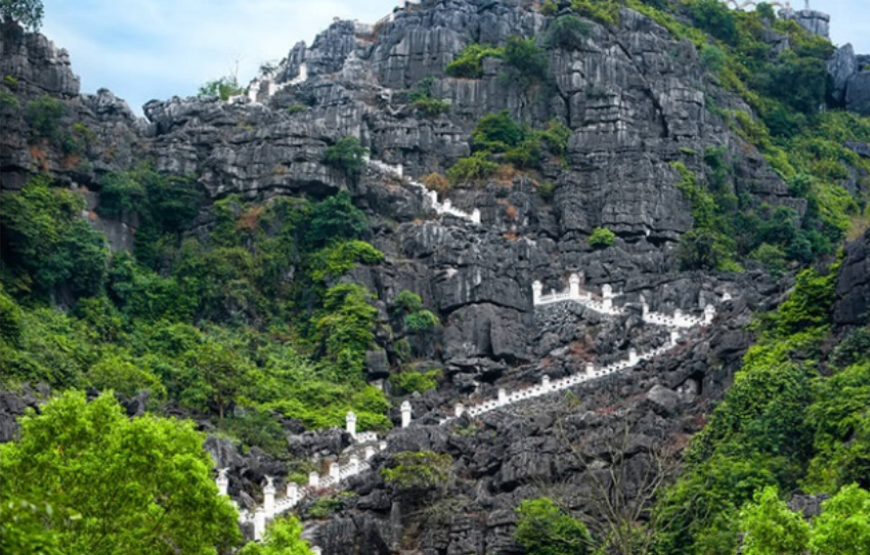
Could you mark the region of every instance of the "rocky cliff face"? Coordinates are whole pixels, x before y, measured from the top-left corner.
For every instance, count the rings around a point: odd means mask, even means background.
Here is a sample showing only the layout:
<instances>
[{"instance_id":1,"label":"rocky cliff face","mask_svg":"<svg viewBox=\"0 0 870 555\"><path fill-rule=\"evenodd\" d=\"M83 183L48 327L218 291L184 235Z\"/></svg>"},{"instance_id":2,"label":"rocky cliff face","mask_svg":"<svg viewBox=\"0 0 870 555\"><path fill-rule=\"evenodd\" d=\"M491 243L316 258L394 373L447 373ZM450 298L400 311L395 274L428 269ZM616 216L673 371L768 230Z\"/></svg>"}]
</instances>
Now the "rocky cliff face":
<instances>
[{"instance_id":1,"label":"rocky cliff face","mask_svg":"<svg viewBox=\"0 0 870 555\"><path fill-rule=\"evenodd\" d=\"M675 243L694 223L672 162L682 162L703 180L709 170L701 160L707 147L724 147L726 161L735 169L726 186L735 193L803 212L806 208L758 152L707 107L714 105L751 111L738 97L722 91L704 72L692 43L676 40L652 19L625 9L616 28L590 23L589 37L578 48L550 50L551 86L528 87L504 80L501 60L487 59L481 80L447 77L445 67L469 43L503 44L511 34L529 37L546 31L549 20L519 1L448 0L394 13L391 20L375 28L337 21L309 47L297 44L277 71L277 94L260 91L259 102L177 98L146 103L142 121L108 91L81 96L67 56L41 37L3 26L1 74L14 76L21 105L49 94L66 106L63 127L82 124L94 133L77 159L46 139L35 140L23 110L4 110L1 164L3 188L18 189L29 175L45 169L76 187L92 188L100 175L148 160L161 172L194 176L214 200L232 193L260 199L276 195L326 196L345 189L373 221L373 244L387 255L384 264L356 270L344 278L362 283L375 293L384 319L387 305L402 290L416 291L444 323L442 343L429 362L446 370L440 389L412 398L415 418L427 423L459 399L494 397L496 389L574 374L587 361L608 361L632 348L656 346L657 339L636 313L611 321L577 309L534 310L531 283L541 279L545 289L564 290L569 273L581 272L590 291L608 284L623 292L620 302L639 313L641 300L659 312L697 312L708 303L720 307L719 319L670 357L643 364L637 370L576 388L570 395L446 427L423 425L391 433L388 451L374 461L380 468L399 450L432 450L453 456L455 477L438 513L428 513L370 472L353 483L357 496L340 515L309 531L328 554L386 553L405 548L433 554L512 552L513 509L521 498L558 493L569 507L603 518L607 508L596 504L601 487L625 489L627 504L639 503L668 443L678 449L702 423L702 416L727 388L751 338L744 328L753 313L774 304L787 285L755 271L735 276L675 272ZM406 175L417 177L441 170L470 153L469 134L482 115L504 109L518 120L538 129L554 118L571 129L565 163L545 162L538 176L509 176L447 193L455 207L481 210L481 225L428 212L423 193L404 180L369 166L357 180L321 163L326 148L345 135L360 136L374 159L402 166ZM851 250L844 269L840 319L851 324L860 314L852 307L868 304L866 243ZM282 474L256 456L247 461L216 441L208 447L250 485L265 473ZM419 116L409 102L407 90L431 77L433 95L450 103L450 112L432 119ZM843 50L831 70L847 105L855 74L854 56ZM346 437L298 437L300 447L337 455ZM586 239L600 225L617 233L614 246L592 250ZM384 361L372 355L369 371L382 378ZM545 181L554 185L553 195L540 194ZM115 245L123 249L130 235L122 232ZM129 222L102 222L108 230ZM614 485L613 467L623 483Z\"/></svg>"}]
</instances>

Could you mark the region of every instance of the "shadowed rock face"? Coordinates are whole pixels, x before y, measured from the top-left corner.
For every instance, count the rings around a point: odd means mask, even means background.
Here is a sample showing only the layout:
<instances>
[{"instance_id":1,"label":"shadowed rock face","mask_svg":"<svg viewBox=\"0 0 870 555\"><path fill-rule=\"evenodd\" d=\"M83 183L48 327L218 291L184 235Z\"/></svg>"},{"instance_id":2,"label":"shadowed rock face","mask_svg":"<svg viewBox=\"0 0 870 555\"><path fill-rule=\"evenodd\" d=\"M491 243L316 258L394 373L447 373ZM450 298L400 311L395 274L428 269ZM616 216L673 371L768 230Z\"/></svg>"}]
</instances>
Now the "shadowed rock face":
<instances>
[{"instance_id":1,"label":"shadowed rock face","mask_svg":"<svg viewBox=\"0 0 870 555\"><path fill-rule=\"evenodd\" d=\"M846 247L846 254L839 271L837 290L838 301L835 306L834 318L837 323L843 325L864 325L870 322L870 230L861 239L850 244Z\"/></svg>"}]
</instances>

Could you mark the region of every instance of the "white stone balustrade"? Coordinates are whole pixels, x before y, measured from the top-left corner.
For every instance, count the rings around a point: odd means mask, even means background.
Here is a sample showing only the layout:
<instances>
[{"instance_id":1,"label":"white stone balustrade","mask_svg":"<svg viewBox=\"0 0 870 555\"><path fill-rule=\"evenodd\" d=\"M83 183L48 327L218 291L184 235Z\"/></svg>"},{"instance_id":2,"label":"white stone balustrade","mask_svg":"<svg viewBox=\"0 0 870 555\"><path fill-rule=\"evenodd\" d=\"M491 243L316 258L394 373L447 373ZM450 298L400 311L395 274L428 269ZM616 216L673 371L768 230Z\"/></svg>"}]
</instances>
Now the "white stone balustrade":
<instances>
[{"instance_id":1,"label":"white stone balustrade","mask_svg":"<svg viewBox=\"0 0 870 555\"><path fill-rule=\"evenodd\" d=\"M469 221L474 224L481 224L481 214L478 208L473 209L471 213L453 207L450 199L446 199L443 203L439 202L437 192L429 190L425 185L404 175L404 170L402 165L391 165L384 162L366 157L365 160L368 165L382 173L394 176L403 179L408 183L423 192L425 198L433 211L440 215L447 214Z\"/></svg>"},{"instance_id":2,"label":"white stone balustrade","mask_svg":"<svg viewBox=\"0 0 870 555\"><path fill-rule=\"evenodd\" d=\"M509 405L563 390L590 381L633 368L642 362L663 354L676 347L682 329L709 325L715 317L715 308L712 304L705 307L703 317L688 315L678 309L670 316L650 311L646 302L642 300L642 315L644 322L669 327L669 340L663 345L650 351L640 352L633 348L628 351L627 358L601 367L587 361L583 372L553 381L548 375L543 375L539 384L508 394L504 388L498 389L496 398L468 407L459 402L455 405L453 417L440 420L441 425L467 414L474 417ZM261 540L268 520L294 507L308 495L316 495L320 489L340 486L347 479L371 469L369 461L376 453L387 449L388 443L382 439L376 447L371 444L379 440L375 432L356 433L356 414L349 412L346 418L346 429L353 436L358 447L349 457L347 464L341 466L337 461L329 462L327 475L322 476L315 472L309 473L309 487L301 489L294 483L288 483L285 497L276 501L273 480L267 476L267 484L264 488L264 504L252 513L244 510L240 511L240 522L253 522L255 539ZM569 290L542 295L542 282L536 281L533 285L533 303L537 306L568 300L579 303L604 314L623 314L625 309L614 308L612 302L616 295L610 285L603 285L601 301L581 289L582 279L576 273L569 277ZM401 424L404 429L411 424L411 404L405 400L401 406ZM219 492L223 495L228 491L227 469L221 469L216 480Z\"/></svg>"}]
</instances>

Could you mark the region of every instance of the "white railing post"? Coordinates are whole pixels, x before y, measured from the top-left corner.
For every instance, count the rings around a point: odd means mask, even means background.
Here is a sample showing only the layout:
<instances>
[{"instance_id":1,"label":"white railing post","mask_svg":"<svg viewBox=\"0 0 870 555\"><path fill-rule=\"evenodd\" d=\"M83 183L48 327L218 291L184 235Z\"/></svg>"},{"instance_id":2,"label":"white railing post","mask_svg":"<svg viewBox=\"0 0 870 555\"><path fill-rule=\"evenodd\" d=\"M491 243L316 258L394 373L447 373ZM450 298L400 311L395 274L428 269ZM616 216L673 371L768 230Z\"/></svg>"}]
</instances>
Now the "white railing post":
<instances>
[{"instance_id":1,"label":"white railing post","mask_svg":"<svg viewBox=\"0 0 870 555\"><path fill-rule=\"evenodd\" d=\"M356 431L357 417L353 411L349 411L346 416L346 431L354 438L356 438Z\"/></svg>"},{"instance_id":2,"label":"white railing post","mask_svg":"<svg viewBox=\"0 0 870 555\"><path fill-rule=\"evenodd\" d=\"M365 448L365 460L369 460L370 459L374 456L376 452L374 447L370 445Z\"/></svg>"},{"instance_id":3,"label":"white railing post","mask_svg":"<svg viewBox=\"0 0 870 555\"><path fill-rule=\"evenodd\" d=\"M401 428L407 428L411 421L411 413L412 409L411 405L409 401L405 400L401 405Z\"/></svg>"},{"instance_id":4,"label":"white railing post","mask_svg":"<svg viewBox=\"0 0 870 555\"><path fill-rule=\"evenodd\" d=\"M286 497L288 501L291 506L295 506L299 500L299 496L298 485L294 482L288 482L286 486Z\"/></svg>"},{"instance_id":5,"label":"white railing post","mask_svg":"<svg viewBox=\"0 0 870 555\"><path fill-rule=\"evenodd\" d=\"M333 480L336 485L340 480L340 466L337 461L329 462L329 475Z\"/></svg>"},{"instance_id":6,"label":"white railing post","mask_svg":"<svg viewBox=\"0 0 870 555\"><path fill-rule=\"evenodd\" d=\"M259 507L255 510L254 519L254 539L257 541L261 541L263 538L265 530L266 518L266 513L264 507Z\"/></svg>"},{"instance_id":7,"label":"white railing post","mask_svg":"<svg viewBox=\"0 0 870 555\"><path fill-rule=\"evenodd\" d=\"M319 474L318 472L313 471L309 473L309 486L312 488L318 488L319 486L320 479Z\"/></svg>"},{"instance_id":8,"label":"white railing post","mask_svg":"<svg viewBox=\"0 0 870 555\"><path fill-rule=\"evenodd\" d=\"M266 476L267 484L263 489L264 497L264 501L263 508L268 516L271 517L274 513L276 489L273 482L273 478Z\"/></svg>"},{"instance_id":9,"label":"white railing post","mask_svg":"<svg viewBox=\"0 0 870 555\"><path fill-rule=\"evenodd\" d=\"M642 300L642 316L645 320L649 315L649 307L645 300Z\"/></svg>"},{"instance_id":10,"label":"white railing post","mask_svg":"<svg viewBox=\"0 0 870 555\"><path fill-rule=\"evenodd\" d=\"M539 280L534 281L532 286L533 292L533 304L539 304L541 300L543 288L543 285Z\"/></svg>"},{"instance_id":11,"label":"white railing post","mask_svg":"<svg viewBox=\"0 0 870 555\"><path fill-rule=\"evenodd\" d=\"M471 218L472 223L476 224L480 224L481 222L481 214L479 209L476 208L472 211Z\"/></svg>"},{"instance_id":12,"label":"white railing post","mask_svg":"<svg viewBox=\"0 0 870 555\"><path fill-rule=\"evenodd\" d=\"M705 325L710 325L715 317L716 311L715 307L711 304L708 304L704 310L704 321Z\"/></svg>"},{"instance_id":13,"label":"white railing post","mask_svg":"<svg viewBox=\"0 0 870 555\"><path fill-rule=\"evenodd\" d=\"M602 287L602 297L606 299L611 298L615 295L613 295L612 286L608 284L604 284Z\"/></svg>"},{"instance_id":14,"label":"white railing post","mask_svg":"<svg viewBox=\"0 0 870 555\"><path fill-rule=\"evenodd\" d=\"M218 476L216 479L216 484L219 490L219 495L228 495L228 486L229 482L227 474L229 468L223 468L218 470Z\"/></svg>"},{"instance_id":15,"label":"white railing post","mask_svg":"<svg viewBox=\"0 0 870 555\"><path fill-rule=\"evenodd\" d=\"M349 475L355 475L359 473L359 461L358 457L354 455L350 457L349 462L349 469L348 471Z\"/></svg>"},{"instance_id":16,"label":"white railing post","mask_svg":"<svg viewBox=\"0 0 870 555\"><path fill-rule=\"evenodd\" d=\"M502 406L508 404L506 390L503 388L499 388L498 391L498 402L499 406Z\"/></svg>"},{"instance_id":17,"label":"white railing post","mask_svg":"<svg viewBox=\"0 0 870 555\"><path fill-rule=\"evenodd\" d=\"M551 386L550 378L547 374L542 377L541 383L543 391L545 392L550 390L550 384Z\"/></svg>"},{"instance_id":18,"label":"white railing post","mask_svg":"<svg viewBox=\"0 0 870 555\"><path fill-rule=\"evenodd\" d=\"M585 370L587 375L587 376L591 377L594 376L595 371L595 367L593 363L592 362L588 362L587 361Z\"/></svg>"},{"instance_id":19,"label":"white railing post","mask_svg":"<svg viewBox=\"0 0 870 555\"><path fill-rule=\"evenodd\" d=\"M456 418L457 418L461 417L465 409L463 405L460 403L456 403L454 413Z\"/></svg>"},{"instance_id":20,"label":"white railing post","mask_svg":"<svg viewBox=\"0 0 870 555\"><path fill-rule=\"evenodd\" d=\"M670 333L670 344L672 347L676 345L679 338L679 334L676 330L672 330Z\"/></svg>"},{"instance_id":21,"label":"white railing post","mask_svg":"<svg viewBox=\"0 0 870 555\"><path fill-rule=\"evenodd\" d=\"M636 350L632 348L632 349L629 350L629 365L634 365L638 363L638 355Z\"/></svg>"},{"instance_id":22,"label":"white railing post","mask_svg":"<svg viewBox=\"0 0 870 555\"><path fill-rule=\"evenodd\" d=\"M577 273L573 273L569 278L569 294L570 298L575 299L580 298L580 278Z\"/></svg>"}]
</instances>

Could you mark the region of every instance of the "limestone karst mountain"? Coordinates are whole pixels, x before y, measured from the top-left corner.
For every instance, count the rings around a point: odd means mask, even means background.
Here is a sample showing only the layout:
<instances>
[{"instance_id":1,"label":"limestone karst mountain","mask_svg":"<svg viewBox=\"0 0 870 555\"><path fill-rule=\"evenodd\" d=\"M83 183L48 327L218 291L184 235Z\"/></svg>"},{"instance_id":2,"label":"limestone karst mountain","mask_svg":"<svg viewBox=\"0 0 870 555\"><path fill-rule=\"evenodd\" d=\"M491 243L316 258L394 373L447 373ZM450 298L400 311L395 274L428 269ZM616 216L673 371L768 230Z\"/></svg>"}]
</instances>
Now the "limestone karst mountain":
<instances>
[{"instance_id":1,"label":"limestone karst mountain","mask_svg":"<svg viewBox=\"0 0 870 555\"><path fill-rule=\"evenodd\" d=\"M524 501L548 498L589 528L593 544L552 553L731 553L743 538L739 510L766 486L777 486L784 499L811 504L853 482L866 489L868 359L868 201L870 161L866 58L828 42L826 14L807 9L739 11L713 0L545 0L430 0L403 4L375 24L338 20L236 96L152 100L139 119L109 90L82 95L67 52L7 19L1 33L3 312L18 317L5 341L0 439L16 438L15 418L54 388L115 389L132 417L147 412L194 418L206 433L220 490L237 502L245 535L260 540L267 521L285 512L303 516L305 537L325 555L409 553L432 555L538 553L516 535Z\"/></svg>"}]
</instances>

